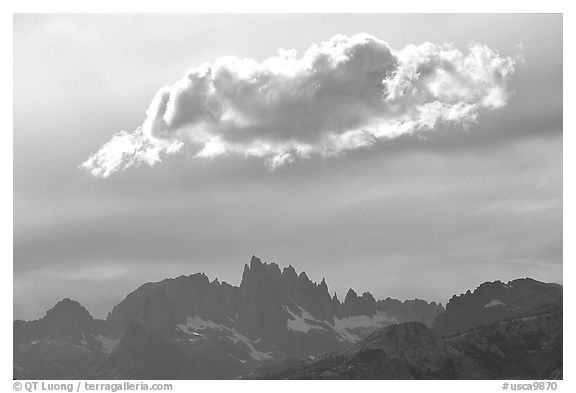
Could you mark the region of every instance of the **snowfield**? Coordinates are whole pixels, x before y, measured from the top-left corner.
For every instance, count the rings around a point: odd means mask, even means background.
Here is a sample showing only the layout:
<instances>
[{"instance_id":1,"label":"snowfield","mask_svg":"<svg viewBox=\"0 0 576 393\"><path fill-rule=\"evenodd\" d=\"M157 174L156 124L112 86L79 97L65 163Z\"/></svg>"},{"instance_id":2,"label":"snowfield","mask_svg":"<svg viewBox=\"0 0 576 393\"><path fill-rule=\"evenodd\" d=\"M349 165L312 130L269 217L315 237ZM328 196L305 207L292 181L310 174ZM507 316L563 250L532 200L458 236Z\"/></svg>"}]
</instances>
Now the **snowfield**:
<instances>
[{"instance_id":1,"label":"snowfield","mask_svg":"<svg viewBox=\"0 0 576 393\"><path fill-rule=\"evenodd\" d=\"M484 305L484 308L488 308L496 306L502 306L506 304L502 302L498 299L493 299L488 303Z\"/></svg>"},{"instance_id":2,"label":"snowfield","mask_svg":"<svg viewBox=\"0 0 576 393\"><path fill-rule=\"evenodd\" d=\"M213 329L222 330L221 326L209 320L205 320L198 316L188 317L187 316L185 324L178 324L177 327L182 331L188 334L197 333L197 330L203 330L209 328Z\"/></svg>"},{"instance_id":3,"label":"snowfield","mask_svg":"<svg viewBox=\"0 0 576 393\"><path fill-rule=\"evenodd\" d=\"M203 337L202 334L198 333L199 330L212 329L221 331L227 334L228 337L235 343L242 342L248 349L249 355L256 360L264 360L273 358L271 353L262 352L256 349L253 345L260 342L260 338L254 342L247 337L239 333L234 329L216 323L210 320L206 320L198 316L191 316L186 318L186 323L177 325L178 329L187 334L196 336L197 337Z\"/></svg>"},{"instance_id":4,"label":"snowfield","mask_svg":"<svg viewBox=\"0 0 576 393\"><path fill-rule=\"evenodd\" d=\"M321 321L315 318L306 310L298 306L302 314L302 317L294 313L288 308L284 307L285 311L291 316L286 323L289 330L306 333L314 329L323 330L327 330L325 326L330 326L334 332L338 335L341 340L352 342L357 342L362 338L353 331L356 329L366 329L375 330L388 325L398 323L396 319L383 312L379 312L373 316L353 316L340 319L335 317L333 325L326 321Z\"/></svg>"},{"instance_id":5,"label":"snowfield","mask_svg":"<svg viewBox=\"0 0 576 393\"><path fill-rule=\"evenodd\" d=\"M107 352L111 352L116 348L119 343L121 339L121 337L117 338L110 338L99 334L93 337L100 342L102 346L103 351Z\"/></svg>"}]
</instances>

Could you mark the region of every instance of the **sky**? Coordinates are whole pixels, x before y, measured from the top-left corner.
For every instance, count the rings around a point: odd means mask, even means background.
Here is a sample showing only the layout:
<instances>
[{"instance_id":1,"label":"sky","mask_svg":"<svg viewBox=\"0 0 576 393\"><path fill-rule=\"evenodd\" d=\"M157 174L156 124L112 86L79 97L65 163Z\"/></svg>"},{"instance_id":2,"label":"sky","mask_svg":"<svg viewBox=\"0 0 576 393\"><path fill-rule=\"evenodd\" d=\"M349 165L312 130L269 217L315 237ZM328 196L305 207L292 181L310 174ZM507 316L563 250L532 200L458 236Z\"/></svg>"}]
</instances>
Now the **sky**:
<instances>
[{"instance_id":1,"label":"sky","mask_svg":"<svg viewBox=\"0 0 576 393\"><path fill-rule=\"evenodd\" d=\"M111 308L144 282L201 272L237 286L251 255L305 272L315 281L325 278L331 291L343 297L348 288L371 292L376 298L423 299L443 302L486 281L532 277L541 281L562 283L562 17L558 15L331 14L237 15L15 15L14 21L14 318L36 319L64 296L78 300L96 317L105 318ZM415 62L428 68L432 79L423 84L409 75ZM374 90L371 77L389 80L385 90ZM400 69L409 77L394 80L388 71ZM341 56L352 53L355 61L339 63ZM313 86L318 95L307 95L307 86Z\"/></svg>"}]
</instances>

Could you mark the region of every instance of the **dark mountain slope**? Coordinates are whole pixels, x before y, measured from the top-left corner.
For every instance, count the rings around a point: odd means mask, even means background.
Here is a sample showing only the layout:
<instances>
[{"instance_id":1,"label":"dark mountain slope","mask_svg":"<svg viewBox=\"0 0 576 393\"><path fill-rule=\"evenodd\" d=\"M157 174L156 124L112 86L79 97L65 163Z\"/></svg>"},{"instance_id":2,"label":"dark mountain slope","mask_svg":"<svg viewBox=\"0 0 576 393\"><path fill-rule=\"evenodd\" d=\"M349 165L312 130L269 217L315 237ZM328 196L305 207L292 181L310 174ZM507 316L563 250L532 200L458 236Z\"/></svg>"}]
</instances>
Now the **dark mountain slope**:
<instances>
[{"instance_id":1,"label":"dark mountain slope","mask_svg":"<svg viewBox=\"0 0 576 393\"><path fill-rule=\"evenodd\" d=\"M52 309L48 310L43 318L33 321L26 322L19 320L14 321L14 343L17 344L36 339L45 338L51 336L68 336L81 337L83 333L92 333L98 330L98 321L94 320L87 310L76 301L66 298L56 304Z\"/></svg>"},{"instance_id":2,"label":"dark mountain slope","mask_svg":"<svg viewBox=\"0 0 576 393\"><path fill-rule=\"evenodd\" d=\"M367 337L348 350L330 354L313 361L303 362L286 370L252 376L263 379L557 379L562 378L563 357L562 348L562 306L557 304L540 307L520 317L503 320L444 339L421 323L413 322L389 326Z\"/></svg>"},{"instance_id":3,"label":"dark mountain slope","mask_svg":"<svg viewBox=\"0 0 576 393\"><path fill-rule=\"evenodd\" d=\"M446 312L439 315L435 320L432 326L433 330L442 335L447 336L466 331L481 326L486 326L496 321L518 317L538 308L552 304L558 304L562 302L562 288L556 284L544 283L528 278L503 283L499 281L483 283L475 291L452 297L446 306Z\"/></svg>"},{"instance_id":4,"label":"dark mountain slope","mask_svg":"<svg viewBox=\"0 0 576 393\"><path fill-rule=\"evenodd\" d=\"M177 346L169 342L156 330L148 330L138 323L132 322L126 326L123 337L118 346L106 359L99 368L96 377L100 379L185 379L185 358Z\"/></svg>"},{"instance_id":5,"label":"dark mountain slope","mask_svg":"<svg viewBox=\"0 0 576 393\"><path fill-rule=\"evenodd\" d=\"M18 320L13 322L14 341L13 345L14 373L16 378L39 379L66 379L89 378L111 349L111 345L119 339L120 333L110 328L105 321L94 319L85 308L75 301L70 299L63 299L47 312L43 318L33 321L26 322Z\"/></svg>"},{"instance_id":6,"label":"dark mountain slope","mask_svg":"<svg viewBox=\"0 0 576 393\"><path fill-rule=\"evenodd\" d=\"M370 335L346 351L321 357L320 360L305 362L284 372L266 376L272 379L455 379L484 378L484 374L475 370L471 362L452 348L446 345L441 338L420 322L410 322L401 324L392 325Z\"/></svg>"},{"instance_id":7,"label":"dark mountain slope","mask_svg":"<svg viewBox=\"0 0 576 393\"><path fill-rule=\"evenodd\" d=\"M500 321L488 326L484 326L452 337L446 340L449 345L466 354L493 379L561 379L563 366L563 331L562 304L543 307L519 318Z\"/></svg>"}]
</instances>

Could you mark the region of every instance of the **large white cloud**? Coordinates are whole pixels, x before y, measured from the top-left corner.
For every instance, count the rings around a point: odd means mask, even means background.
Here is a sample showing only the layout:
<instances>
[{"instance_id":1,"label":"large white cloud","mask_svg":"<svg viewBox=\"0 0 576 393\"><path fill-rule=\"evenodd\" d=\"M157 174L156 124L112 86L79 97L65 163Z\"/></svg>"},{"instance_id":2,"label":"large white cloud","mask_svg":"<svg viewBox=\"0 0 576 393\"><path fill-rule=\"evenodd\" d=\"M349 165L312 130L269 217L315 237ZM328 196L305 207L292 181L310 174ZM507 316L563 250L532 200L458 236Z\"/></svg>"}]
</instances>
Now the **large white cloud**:
<instances>
[{"instance_id":1,"label":"large white cloud","mask_svg":"<svg viewBox=\"0 0 576 393\"><path fill-rule=\"evenodd\" d=\"M229 57L218 58L212 65L206 63L190 69L182 79L159 90L147 110L145 122L133 132L121 131L81 165L94 175L104 177L126 168L144 163L154 165L164 156L185 150L192 151L194 157L212 157L228 154L261 157L269 166L274 167L316 155L333 155L374 144L378 140L433 129L439 122L455 122L465 125L476 120L479 113L505 106L509 96L507 82L514 70L514 59L500 55L486 46L479 44L470 45L465 53L446 44L440 45L426 43L394 51L383 41L366 33L349 37L338 35L319 45L312 45L300 58L295 50L279 50L277 55L260 63L252 59Z\"/></svg>"}]
</instances>

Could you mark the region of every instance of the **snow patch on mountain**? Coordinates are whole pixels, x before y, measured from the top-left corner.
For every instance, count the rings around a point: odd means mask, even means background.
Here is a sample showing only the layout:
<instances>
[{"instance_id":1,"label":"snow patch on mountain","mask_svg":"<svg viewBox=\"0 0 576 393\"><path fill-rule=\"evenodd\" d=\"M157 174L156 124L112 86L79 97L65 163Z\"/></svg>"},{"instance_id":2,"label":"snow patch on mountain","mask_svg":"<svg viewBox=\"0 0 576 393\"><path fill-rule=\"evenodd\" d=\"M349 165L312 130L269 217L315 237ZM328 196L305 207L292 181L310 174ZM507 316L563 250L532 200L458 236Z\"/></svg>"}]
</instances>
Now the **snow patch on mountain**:
<instances>
[{"instance_id":1,"label":"snow patch on mountain","mask_svg":"<svg viewBox=\"0 0 576 393\"><path fill-rule=\"evenodd\" d=\"M505 303L504 303L498 299L492 299L490 302L484 305L484 308L487 308L497 306L505 305Z\"/></svg>"},{"instance_id":2,"label":"snow patch on mountain","mask_svg":"<svg viewBox=\"0 0 576 393\"><path fill-rule=\"evenodd\" d=\"M272 353L262 352L254 348L254 344L260 342L260 339L253 342L247 337L241 334L234 329L216 323L210 320L205 320L198 316L191 317L186 317L186 324L178 324L177 328L187 334L195 336L195 338L190 341L195 341L203 336L197 332L200 330L210 329L219 330L228 334L230 339L235 343L241 342L248 348L250 356L256 360L264 360L273 358Z\"/></svg>"},{"instance_id":3,"label":"snow patch on mountain","mask_svg":"<svg viewBox=\"0 0 576 393\"><path fill-rule=\"evenodd\" d=\"M225 330L232 334L231 340L235 343L242 342L248 347L249 351L249 355L256 360L261 360L272 359L273 357L272 353L258 351L254 346L252 341L247 337L239 333L233 328L224 327Z\"/></svg>"},{"instance_id":4,"label":"snow patch on mountain","mask_svg":"<svg viewBox=\"0 0 576 393\"><path fill-rule=\"evenodd\" d=\"M331 325L334 331L343 339L350 342L357 342L362 338L353 330L360 329L369 329L374 330L392 324L398 323L397 319L384 312L379 312L372 316L354 316L343 318L334 318L334 324Z\"/></svg>"},{"instance_id":5,"label":"snow patch on mountain","mask_svg":"<svg viewBox=\"0 0 576 393\"><path fill-rule=\"evenodd\" d=\"M115 338L111 338L101 335L103 334L99 334L93 337L102 344L102 350L105 352L111 352L116 348L119 343L121 339L121 337Z\"/></svg>"},{"instance_id":6,"label":"snow patch on mountain","mask_svg":"<svg viewBox=\"0 0 576 393\"><path fill-rule=\"evenodd\" d=\"M244 364L248 361L240 359L236 357L231 354L228 354L228 356L242 363L243 364Z\"/></svg>"},{"instance_id":7,"label":"snow patch on mountain","mask_svg":"<svg viewBox=\"0 0 576 393\"><path fill-rule=\"evenodd\" d=\"M397 319L381 311L372 316L354 316L342 318L334 318L334 323L330 324L325 321L321 321L315 318L306 310L298 306L301 312L302 316L300 316L291 311L288 307L284 306L284 309L290 316L287 321L287 326L289 330L306 333L313 329L322 330L326 330L325 326L330 326L335 333L339 336L342 341L356 342L363 338L358 334L358 330L375 330L388 325L398 323Z\"/></svg>"},{"instance_id":8,"label":"snow patch on mountain","mask_svg":"<svg viewBox=\"0 0 576 393\"><path fill-rule=\"evenodd\" d=\"M288 307L284 306L285 311L290 315L291 319L289 318L287 321L287 326L290 330L299 332L306 333L313 329L323 330L323 328L317 325L311 324L310 321L321 323L323 322L316 319L308 312L300 307L299 308L302 314L302 317L292 312Z\"/></svg>"},{"instance_id":9,"label":"snow patch on mountain","mask_svg":"<svg viewBox=\"0 0 576 393\"><path fill-rule=\"evenodd\" d=\"M222 330L221 326L209 320L205 320L198 316L194 316L192 317L186 317L186 324L177 324L178 328L185 333L190 334L197 333L198 330L202 330L210 328L211 329Z\"/></svg>"}]
</instances>

